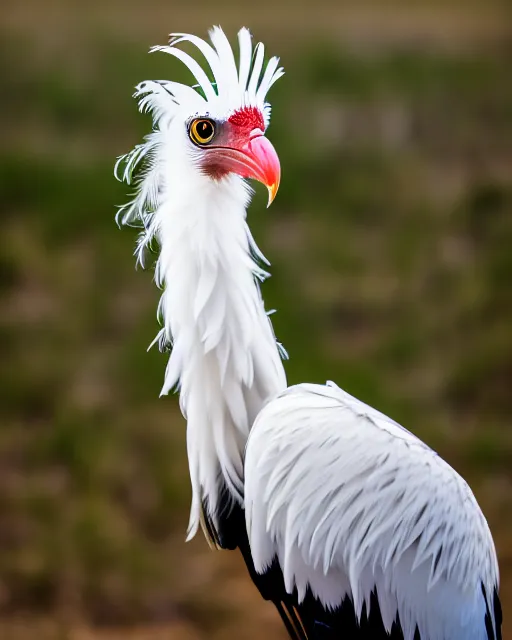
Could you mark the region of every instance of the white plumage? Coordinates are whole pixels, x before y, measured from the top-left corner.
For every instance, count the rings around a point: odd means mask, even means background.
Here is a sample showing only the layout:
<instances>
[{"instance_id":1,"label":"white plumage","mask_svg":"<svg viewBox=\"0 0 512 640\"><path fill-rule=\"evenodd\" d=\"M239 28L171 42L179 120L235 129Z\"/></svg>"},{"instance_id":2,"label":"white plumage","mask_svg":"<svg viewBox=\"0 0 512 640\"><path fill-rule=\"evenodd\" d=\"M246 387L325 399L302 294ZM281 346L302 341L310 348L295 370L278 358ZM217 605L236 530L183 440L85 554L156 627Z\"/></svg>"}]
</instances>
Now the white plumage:
<instances>
[{"instance_id":1,"label":"white plumage","mask_svg":"<svg viewBox=\"0 0 512 640\"><path fill-rule=\"evenodd\" d=\"M115 173L130 183L135 169L143 162L135 199L118 212L118 221L127 224L142 224L144 228L137 249L138 260L143 264L146 250L155 239L160 246L155 275L156 284L164 289L158 310L164 327L157 337L161 347L172 344L162 395L179 385L181 410L187 421L187 445L193 494L188 536L195 535L200 521L203 500L215 525L218 519L220 483L225 482L233 499L241 502L243 493L243 453L251 424L265 399L286 387L286 379L271 324L267 317L256 279L263 280L267 274L252 257L262 257L252 238L245 219L251 191L240 176L232 174L221 181L214 181L198 169L198 151L190 144L185 125L192 117L205 115L225 120L240 107L254 106L260 109L268 125L270 107L263 101L269 88L282 73L276 57L271 59L260 82L264 45L257 45L253 62L251 38L247 28L239 31L240 73L236 67L232 51L226 36L218 27L210 34L215 48L193 35L175 34L169 47L154 47L151 51L162 51L181 59L193 73L206 100L195 89L170 81L146 81L138 85L136 93L141 111L151 110L154 120L154 131L147 136L146 142L118 160ZM184 41L192 42L205 55L214 77L213 85L195 60L175 46Z\"/></svg>"},{"instance_id":2,"label":"white plumage","mask_svg":"<svg viewBox=\"0 0 512 640\"><path fill-rule=\"evenodd\" d=\"M398 611L405 640L412 640L417 625L421 638L478 640L487 638L485 623L486 605L480 584L484 585L492 608L491 596L498 581L498 567L492 538L486 521L468 485L445 461L407 430L332 384L325 386L305 384L289 388L268 404L258 415L248 441L245 468L245 508L250 543L256 571L265 571L277 554L289 592L296 587L301 601L308 586L321 601L333 609L349 594L359 616L364 602L369 603L372 589L376 590L386 630L390 631Z\"/></svg>"},{"instance_id":3,"label":"white plumage","mask_svg":"<svg viewBox=\"0 0 512 640\"><path fill-rule=\"evenodd\" d=\"M258 283L268 275L259 263L266 262L252 238L245 218L251 192L243 178L252 176L265 183L273 198L279 182L279 164L273 148L263 135L271 117L265 94L283 72L274 57L264 66L264 45L252 46L248 30L239 31L239 63L220 27L209 32L213 47L194 35L176 34L168 47L155 47L186 64L198 84L192 87L168 81L142 82L137 88L140 108L153 113L154 129L144 143L119 160L115 170L130 184L138 171L136 198L118 212L119 222L143 226L136 253L141 264L154 239L160 247L154 279L163 290L158 313L164 326L156 339L162 348L172 346L162 393L179 388L181 409L187 421L187 444L192 490L189 538L195 534L200 522L209 541L231 548L239 547L262 595L275 603L294 640L325 638L398 638L407 640L497 640L501 637L496 553L488 525L468 485L445 461L403 427L330 383L326 386L305 384L287 389L280 348L266 314ZM177 46L184 41L196 46L208 63L209 72ZM196 138L196 124L203 126L204 139ZM246 529L239 515L245 509Z\"/></svg>"}]
</instances>

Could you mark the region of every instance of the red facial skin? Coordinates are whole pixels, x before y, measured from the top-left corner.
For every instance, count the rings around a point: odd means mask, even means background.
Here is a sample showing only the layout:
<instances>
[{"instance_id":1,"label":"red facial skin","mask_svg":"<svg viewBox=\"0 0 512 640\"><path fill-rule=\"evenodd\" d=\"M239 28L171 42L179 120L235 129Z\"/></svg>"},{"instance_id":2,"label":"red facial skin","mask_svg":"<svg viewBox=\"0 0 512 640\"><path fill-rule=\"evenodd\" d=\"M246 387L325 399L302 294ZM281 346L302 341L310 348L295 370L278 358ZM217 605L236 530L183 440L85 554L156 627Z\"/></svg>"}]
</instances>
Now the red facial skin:
<instances>
[{"instance_id":1,"label":"red facial skin","mask_svg":"<svg viewBox=\"0 0 512 640\"><path fill-rule=\"evenodd\" d=\"M279 187L280 175L280 163L275 149L264 135L265 126L263 116L260 110L255 107L243 107L235 112L226 122L222 124L211 143L203 147L204 155L201 161L201 167L205 173L215 179L220 179L232 171L244 178L253 178L264 184L269 189L269 206L275 196Z\"/></svg>"}]
</instances>

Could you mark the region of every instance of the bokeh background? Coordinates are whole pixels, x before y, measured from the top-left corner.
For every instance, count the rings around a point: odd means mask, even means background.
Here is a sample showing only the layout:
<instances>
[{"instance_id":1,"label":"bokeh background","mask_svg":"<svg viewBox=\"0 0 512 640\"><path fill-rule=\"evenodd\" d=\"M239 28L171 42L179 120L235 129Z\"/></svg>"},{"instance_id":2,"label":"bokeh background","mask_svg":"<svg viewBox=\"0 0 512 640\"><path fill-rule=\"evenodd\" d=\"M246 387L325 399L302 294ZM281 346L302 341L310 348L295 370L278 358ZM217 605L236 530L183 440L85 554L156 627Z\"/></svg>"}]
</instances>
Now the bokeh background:
<instances>
[{"instance_id":1,"label":"bokeh background","mask_svg":"<svg viewBox=\"0 0 512 640\"><path fill-rule=\"evenodd\" d=\"M269 135L282 157L283 183L275 204L266 211L264 190L258 188L249 219L259 245L272 262L273 277L262 288L279 338L289 350L289 382L335 380L350 392L392 414L440 452L470 482L492 527L500 557L506 640L512 639L512 18L508 5L486 0L377 1L255 2L143 0L3 0L0 12L0 211L1 346L0 501L0 639L172 640L285 638L272 607L260 600L236 554L210 551L202 539L184 544L190 493L184 443L184 426L175 397L158 398L167 357L147 347L158 329L155 313L158 294L149 271L135 271L132 253L137 232L114 225L115 205L125 202L127 188L113 180L114 157L129 150L150 128L149 118L139 115L131 95L135 83L152 78L190 79L178 62L163 54L145 55L151 44L165 43L169 31L190 31L204 36L211 24L221 24L232 37L243 24L280 56L288 74L272 89L273 118Z\"/></svg>"}]
</instances>

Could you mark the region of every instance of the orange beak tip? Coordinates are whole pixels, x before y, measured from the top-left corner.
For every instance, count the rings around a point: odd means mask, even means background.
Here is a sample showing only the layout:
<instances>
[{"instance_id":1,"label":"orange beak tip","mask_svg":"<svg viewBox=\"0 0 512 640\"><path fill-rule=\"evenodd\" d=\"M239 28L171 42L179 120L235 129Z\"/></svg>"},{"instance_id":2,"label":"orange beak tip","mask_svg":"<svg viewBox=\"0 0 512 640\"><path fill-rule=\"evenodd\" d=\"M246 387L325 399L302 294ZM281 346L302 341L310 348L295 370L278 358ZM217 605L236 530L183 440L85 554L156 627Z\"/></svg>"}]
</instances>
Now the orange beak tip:
<instances>
[{"instance_id":1,"label":"orange beak tip","mask_svg":"<svg viewBox=\"0 0 512 640\"><path fill-rule=\"evenodd\" d=\"M279 187L279 184L276 182L272 184L267 186L269 196L268 200L267 209L271 205L275 198Z\"/></svg>"}]
</instances>

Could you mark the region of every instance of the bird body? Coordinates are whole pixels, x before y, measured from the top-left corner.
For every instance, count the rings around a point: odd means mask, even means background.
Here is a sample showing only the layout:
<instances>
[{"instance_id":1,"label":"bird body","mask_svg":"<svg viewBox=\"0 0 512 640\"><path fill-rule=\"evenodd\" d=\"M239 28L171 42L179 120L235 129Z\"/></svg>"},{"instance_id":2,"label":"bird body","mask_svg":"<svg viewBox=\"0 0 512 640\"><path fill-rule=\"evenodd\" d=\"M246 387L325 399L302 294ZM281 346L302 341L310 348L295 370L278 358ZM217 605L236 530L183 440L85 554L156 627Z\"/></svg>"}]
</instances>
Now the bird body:
<instances>
[{"instance_id":1,"label":"bird body","mask_svg":"<svg viewBox=\"0 0 512 640\"><path fill-rule=\"evenodd\" d=\"M245 466L245 506L249 540L256 571L263 572L277 557L288 593L296 590L300 603L309 591L329 609L335 609L349 595L358 618L369 608L373 591L377 597L384 628L390 633L398 615L405 640L413 640L417 627L420 638L482 640L488 637L485 620L487 610L494 610L493 600L497 582L497 561L493 541L486 521L468 485L443 459L407 430L330 382L327 386L308 384L292 386L266 405L256 419L248 441Z\"/></svg>"},{"instance_id":2,"label":"bird body","mask_svg":"<svg viewBox=\"0 0 512 640\"><path fill-rule=\"evenodd\" d=\"M137 87L140 108L153 113L154 129L144 142L118 161L116 171L130 184L136 174L137 196L117 214L120 222L143 226L136 253L141 264L154 239L160 247L154 279L163 290L158 311L163 327L156 339L162 349L171 349L162 394L179 388L180 405L187 422L187 444L192 490L189 539L201 525L208 540L215 546L240 549L251 576L263 596L275 604L293 640L353 639L358 640L497 640L501 637L496 553L488 526L467 484L447 463L403 427L331 384L286 387L281 348L276 339L261 296L259 282L266 277L265 260L253 240L245 218L251 192L244 179L253 177L267 186L271 202L279 186L280 170L277 154L264 134L271 118L266 92L283 73L274 57L264 66L264 45L252 46L248 30L239 31L239 64L221 28L210 31L211 45L193 35L176 34L168 47L155 47L183 61L198 82L194 88L168 81L143 82ZM196 46L207 61L213 81L194 59L177 46L184 41Z\"/></svg>"}]
</instances>

